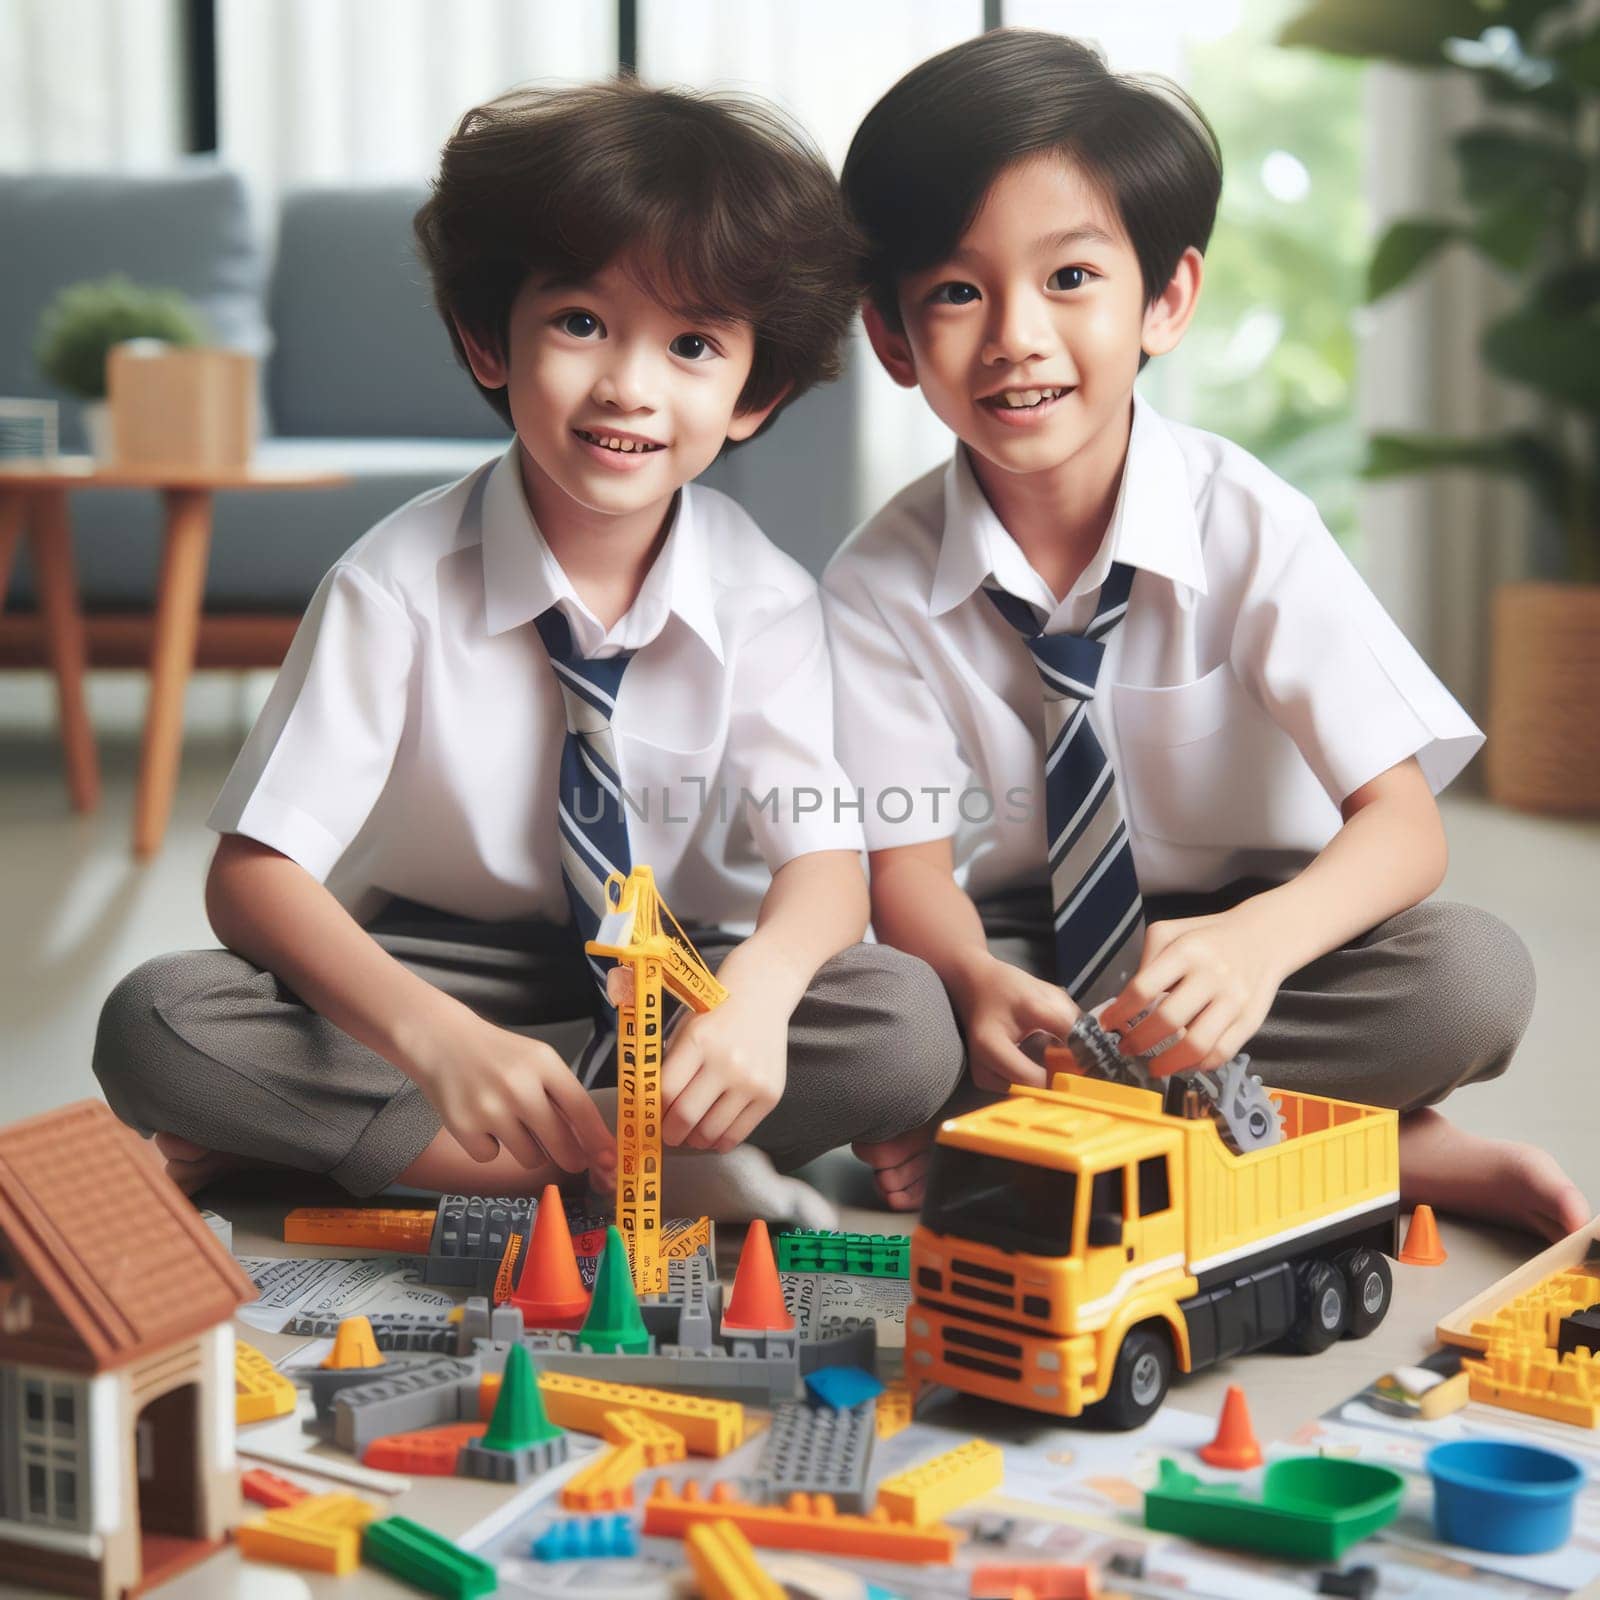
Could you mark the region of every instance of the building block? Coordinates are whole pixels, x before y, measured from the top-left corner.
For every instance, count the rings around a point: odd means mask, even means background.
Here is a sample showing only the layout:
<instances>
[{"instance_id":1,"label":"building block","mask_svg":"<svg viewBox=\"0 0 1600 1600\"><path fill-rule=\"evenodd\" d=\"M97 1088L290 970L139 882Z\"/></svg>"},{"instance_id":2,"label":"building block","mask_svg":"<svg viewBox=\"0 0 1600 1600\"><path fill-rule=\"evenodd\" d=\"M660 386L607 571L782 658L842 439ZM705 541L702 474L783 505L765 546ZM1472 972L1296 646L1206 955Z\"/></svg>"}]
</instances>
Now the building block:
<instances>
[{"instance_id":1,"label":"building block","mask_svg":"<svg viewBox=\"0 0 1600 1600\"><path fill-rule=\"evenodd\" d=\"M708 1496L698 1482L690 1481L679 1491L663 1478L655 1485L644 1511L645 1534L682 1537L690 1526L726 1518L734 1522L754 1545L856 1556L910 1564L950 1563L962 1535L943 1523L918 1526L892 1521L880 1508L867 1516L839 1514L829 1497L795 1494L782 1506L754 1505L739 1499L728 1483L714 1483Z\"/></svg>"},{"instance_id":2,"label":"building block","mask_svg":"<svg viewBox=\"0 0 1600 1600\"><path fill-rule=\"evenodd\" d=\"M437 1213L429 1209L341 1208L296 1208L285 1217L284 1242L340 1246L418 1254L427 1253Z\"/></svg>"},{"instance_id":3,"label":"building block","mask_svg":"<svg viewBox=\"0 0 1600 1600\"><path fill-rule=\"evenodd\" d=\"M805 1350L789 1335L756 1336L707 1351L686 1350L672 1345L660 1345L650 1355L603 1354L575 1349L570 1335L532 1335L525 1341L541 1370L594 1378L599 1381L661 1389L678 1387L752 1405L768 1406L804 1397L802 1357Z\"/></svg>"},{"instance_id":4,"label":"building block","mask_svg":"<svg viewBox=\"0 0 1600 1600\"><path fill-rule=\"evenodd\" d=\"M1587 1350L1592 1353L1600 1353L1600 1304L1596 1304L1560 1317L1556 1341L1557 1352L1561 1355Z\"/></svg>"},{"instance_id":5,"label":"building block","mask_svg":"<svg viewBox=\"0 0 1600 1600\"><path fill-rule=\"evenodd\" d=\"M298 1402L294 1383L278 1371L263 1353L243 1340L235 1340L235 1421L240 1424L291 1414Z\"/></svg>"},{"instance_id":6,"label":"building block","mask_svg":"<svg viewBox=\"0 0 1600 1600\"><path fill-rule=\"evenodd\" d=\"M457 1463L458 1475L496 1482L522 1484L565 1462L569 1454L569 1444L565 1433L508 1451L485 1447L481 1439L470 1441L461 1448Z\"/></svg>"},{"instance_id":7,"label":"building block","mask_svg":"<svg viewBox=\"0 0 1600 1600\"><path fill-rule=\"evenodd\" d=\"M651 1353L653 1342L642 1317L622 1233L617 1227L607 1229L606 1245L600 1258L593 1295L578 1338L579 1348L597 1353L645 1354Z\"/></svg>"},{"instance_id":8,"label":"building block","mask_svg":"<svg viewBox=\"0 0 1600 1600\"><path fill-rule=\"evenodd\" d=\"M910 1386L903 1377L890 1382L877 1398L874 1408L874 1425L876 1436L880 1439L891 1438L909 1426L913 1418L913 1397Z\"/></svg>"},{"instance_id":9,"label":"building block","mask_svg":"<svg viewBox=\"0 0 1600 1600\"><path fill-rule=\"evenodd\" d=\"M920 1525L932 1523L957 1508L999 1488L1003 1480L1003 1456L998 1446L975 1438L943 1454L882 1482L878 1489L878 1508L897 1521Z\"/></svg>"},{"instance_id":10,"label":"building block","mask_svg":"<svg viewBox=\"0 0 1600 1600\"><path fill-rule=\"evenodd\" d=\"M679 1430L635 1409L606 1412L602 1418L602 1436L613 1444L636 1443L642 1447L646 1467L652 1468L685 1460L688 1452L687 1441Z\"/></svg>"},{"instance_id":11,"label":"building block","mask_svg":"<svg viewBox=\"0 0 1600 1600\"><path fill-rule=\"evenodd\" d=\"M632 1506L634 1499L634 1482L646 1467L644 1447L639 1442L627 1441L612 1446L567 1480L561 1488L560 1499L564 1509L580 1512L615 1512Z\"/></svg>"},{"instance_id":12,"label":"building block","mask_svg":"<svg viewBox=\"0 0 1600 1600\"><path fill-rule=\"evenodd\" d=\"M1245 1394L1239 1385L1229 1385L1226 1391L1217 1433L1210 1442L1200 1447L1197 1453L1201 1460L1214 1467L1236 1471L1246 1471L1262 1464L1262 1452L1254 1431Z\"/></svg>"},{"instance_id":13,"label":"building block","mask_svg":"<svg viewBox=\"0 0 1600 1600\"><path fill-rule=\"evenodd\" d=\"M460 1341L460 1317L458 1312L448 1316L426 1313L392 1313L368 1318L379 1353L410 1352L433 1354L455 1354ZM343 1319L332 1317L314 1317L301 1314L294 1317L285 1325L284 1332L302 1338L336 1338L339 1324Z\"/></svg>"},{"instance_id":14,"label":"building block","mask_svg":"<svg viewBox=\"0 0 1600 1600\"><path fill-rule=\"evenodd\" d=\"M341 1319L335 1335L334 1348L320 1364L323 1369L337 1371L371 1369L384 1365L384 1360L377 1348L371 1323L367 1317L359 1315Z\"/></svg>"},{"instance_id":15,"label":"building block","mask_svg":"<svg viewBox=\"0 0 1600 1600\"><path fill-rule=\"evenodd\" d=\"M807 1374L804 1380L807 1390L815 1401L836 1409L849 1409L873 1400L884 1392L885 1386L876 1376L860 1368L839 1366L819 1368Z\"/></svg>"},{"instance_id":16,"label":"building block","mask_svg":"<svg viewBox=\"0 0 1600 1600\"><path fill-rule=\"evenodd\" d=\"M501 1375L501 1384L488 1430L482 1440L485 1449L514 1450L558 1437L562 1431L548 1420L531 1359L525 1347L518 1345L511 1348Z\"/></svg>"},{"instance_id":17,"label":"building block","mask_svg":"<svg viewBox=\"0 0 1600 1600\"><path fill-rule=\"evenodd\" d=\"M522 1245L521 1235L514 1233L508 1238L496 1276L491 1295L492 1303L497 1306L507 1303L511 1297L516 1277L516 1268Z\"/></svg>"},{"instance_id":18,"label":"building block","mask_svg":"<svg viewBox=\"0 0 1600 1600\"><path fill-rule=\"evenodd\" d=\"M1600 1357L1584 1350L1562 1355L1552 1348L1495 1344L1482 1359L1469 1358L1462 1364L1469 1377L1469 1395L1472 1400L1587 1428L1600 1427Z\"/></svg>"},{"instance_id":19,"label":"building block","mask_svg":"<svg viewBox=\"0 0 1600 1600\"><path fill-rule=\"evenodd\" d=\"M684 1537L685 1553L695 1575L697 1593L709 1600L784 1600L786 1590L764 1571L747 1537L733 1521L718 1519L691 1526Z\"/></svg>"},{"instance_id":20,"label":"building block","mask_svg":"<svg viewBox=\"0 0 1600 1600\"><path fill-rule=\"evenodd\" d=\"M794 1229L784 1229L774 1239L777 1265L780 1272L818 1273L908 1279L910 1236Z\"/></svg>"},{"instance_id":21,"label":"building block","mask_svg":"<svg viewBox=\"0 0 1600 1600\"><path fill-rule=\"evenodd\" d=\"M768 1497L782 1501L795 1492L826 1495L843 1511L860 1512L866 1508L868 1471L875 1436L868 1409L838 1410L799 1403L781 1406L774 1411L756 1474Z\"/></svg>"},{"instance_id":22,"label":"building block","mask_svg":"<svg viewBox=\"0 0 1600 1600\"><path fill-rule=\"evenodd\" d=\"M539 1386L549 1420L562 1428L604 1436L606 1413L622 1410L636 1410L682 1434L690 1454L719 1458L739 1446L744 1436L744 1411L739 1404L603 1381L570 1374L542 1371L539 1376Z\"/></svg>"},{"instance_id":23,"label":"building block","mask_svg":"<svg viewBox=\"0 0 1600 1600\"><path fill-rule=\"evenodd\" d=\"M714 1250L713 1224L710 1218L709 1217L671 1219L662 1223L660 1254L669 1262L703 1252L710 1256Z\"/></svg>"},{"instance_id":24,"label":"building block","mask_svg":"<svg viewBox=\"0 0 1600 1600\"><path fill-rule=\"evenodd\" d=\"M972 1600L1016 1600L1025 1594L1032 1600L1095 1600L1100 1592L1096 1571L1088 1566L1057 1563L1037 1564L985 1564L972 1569L969 1592Z\"/></svg>"},{"instance_id":25,"label":"building block","mask_svg":"<svg viewBox=\"0 0 1600 1600\"><path fill-rule=\"evenodd\" d=\"M242 1498L271 1509L285 1508L310 1497L310 1491L289 1480L262 1468L252 1468L241 1473L240 1486Z\"/></svg>"},{"instance_id":26,"label":"building block","mask_svg":"<svg viewBox=\"0 0 1600 1600\"><path fill-rule=\"evenodd\" d=\"M359 1457L375 1439L394 1433L414 1431L435 1425L472 1419L463 1416L463 1389L470 1391L476 1380L472 1367L465 1362L448 1358L438 1358L399 1373L342 1391L335 1399L332 1414L334 1439L341 1449Z\"/></svg>"},{"instance_id":27,"label":"building block","mask_svg":"<svg viewBox=\"0 0 1600 1600\"><path fill-rule=\"evenodd\" d=\"M384 1436L374 1440L367 1446L361 1457L363 1464L372 1468L414 1476L456 1476L461 1451L466 1444L481 1437L488 1425L482 1421L466 1421L441 1425L423 1430Z\"/></svg>"},{"instance_id":28,"label":"building block","mask_svg":"<svg viewBox=\"0 0 1600 1600\"><path fill-rule=\"evenodd\" d=\"M245 1557L343 1576L354 1570L359 1561L362 1528L380 1514L376 1506L347 1493L307 1496L289 1507L274 1510L236 1531L239 1548Z\"/></svg>"},{"instance_id":29,"label":"building block","mask_svg":"<svg viewBox=\"0 0 1600 1600\"><path fill-rule=\"evenodd\" d=\"M767 1224L759 1218L750 1223L743 1243L730 1297L723 1318L723 1329L759 1332L770 1330L791 1332L795 1325L782 1294Z\"/></svg>"},{"instance_id":30,"label":"building block","mask_svg":"<svg viewBox=\"0 0 1600 1600\"><path fill-rule=\"evenodd\" d=\"M574 1331L582 1327L591 1301L579 1270L568 1224L557 1186L547 1185L535 1210L530 1241L510 1301L522 1314L525 1329L562 1329Z\"/></svg>"},{"instance_id":31,"label":"building block","mask_svg":"<svg viewBox=\"0 0 1600 1600\"><path fill-rule=\"evenodd\" d=\"M625 1515L611 1515L569 1519L552 1524L532 1543L531 1554L540 1561L630 1559L638 1555L638 1534L631 1518Z\"/></svg>"},{"instance_id":32,"label":"building block","mask_svg":"<svg viewBox=\"0 0 1600 1600\"><path fill-rule=\"evenodd\" d=\"M368 1524L362 1536L362 1558L433 1594L444 1596L448 1600L470 1600L493 1593L497 1585L495 1569L482 1559L463 1551L443 1536L407 1518L394 1516Z\"/></svg>"}]
</instances>

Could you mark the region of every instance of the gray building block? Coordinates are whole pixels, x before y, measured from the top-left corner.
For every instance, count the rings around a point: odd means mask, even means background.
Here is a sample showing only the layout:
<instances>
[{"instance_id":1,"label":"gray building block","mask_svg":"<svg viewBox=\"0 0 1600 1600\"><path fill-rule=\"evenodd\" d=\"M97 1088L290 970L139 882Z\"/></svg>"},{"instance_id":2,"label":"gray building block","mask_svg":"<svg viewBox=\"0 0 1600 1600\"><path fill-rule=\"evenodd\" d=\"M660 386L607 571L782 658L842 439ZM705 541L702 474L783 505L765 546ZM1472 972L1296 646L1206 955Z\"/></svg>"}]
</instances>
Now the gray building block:
<instances>
[{"instance_id":1,"label":"gray building block","mask_svg":"<svg viewBox=\"0 0 1600 1600\"><path fill-rule=\"evenodd\" d=\"M530 1336L523 1338L538 1368L646 1387L685 1388L715 1396L765 1406L803 1397L803 1381L792 1349L785 1355L771 1356L745 1351L736 1354L719 1345L706 1352L668 1345L649 1355L586 1352L555 1341L558 1336ZM488 1347L482 1347L486 1360L491 1359Z\"/></svg>"},{"instance_id":2,"label":"gray building block","mask_svg":"<svg viewBox=\"0 0 1600 1600\"><path fill-rule=\"evenodd\" d=\"M375 1438L476 1417L477 1370L472 1364L451 1358L436 1358L399 1373L339 1392L333 1402L333 1438L340 1448L358 1456Z\"/></svg>"},{"instance_id":3,"label":"gray building block","mask_svg":"<svg viewBox=\"0 0 1600 1600\"><path fill-rule=\"evenodd\" d=\"M774 1411L755 1476L769 1498L781 1503L793 1492L820 1493L832 1496L841 1511L858 1512L866 1509L866 1484L875 1434L874 1405L870 1403L843 1410L800 1403L779 1405Z\"/></svg>"},{"instance_id":4,"label":"gray building block","mask_svg":"<svg viewBox=\"0 0 1600 1600\"><path fill-rule=\"evenodd\" d=\"M870 1372L876 1371L877 1337L876 1324L871 1319L851 1318L828 1324L818 1338L802 1340L799 1351L799 1366L802 1374L833 1365L854 1365Z\"/></svg>"},{"instance_id":5,"label":"gray building block","mask_svg":"<svg viewBox=\"0 0 1600 1600\"><path fill-rule=\"evenodd\" d=\"M440 1197L423 1271L426 1284L468 1288L479 1295L490 1293L509 1238L515 1233L522 1237L519 1259L525 1259L535 1202L529 1197L487 1197L448 1195Z\"/></svg>"},{"instance_id":6,"label":"gray building block","mask_svg":"<svg viewBox=\"0 0 1600 1600\"><path fill-rule=\"evenodd\" d=\"M457 1474L496 1482L522 1484L567 1460L569 1455L569 1440L563 1433L521 1449L509 1451L487 1448L477 1441L467 1444L458 1455Z\"/></svg>"},{"instance_id":7,"label":"gray building block","mask_svg":"<svg viewBox=\"0 0 1600 1600\"><path fill-rule=\"evenodd\" d=\"M381 1353L400 1352L434 1354L455 1354L459 1340L458 1325L441 1315L430 1313L395 1313L370 1317L375 1343ZM333 1338L343 1317L312 1317L301 1314L291 1319L283 1331L296 1336L312 1338Z\"/></svg>"}]
</instances>

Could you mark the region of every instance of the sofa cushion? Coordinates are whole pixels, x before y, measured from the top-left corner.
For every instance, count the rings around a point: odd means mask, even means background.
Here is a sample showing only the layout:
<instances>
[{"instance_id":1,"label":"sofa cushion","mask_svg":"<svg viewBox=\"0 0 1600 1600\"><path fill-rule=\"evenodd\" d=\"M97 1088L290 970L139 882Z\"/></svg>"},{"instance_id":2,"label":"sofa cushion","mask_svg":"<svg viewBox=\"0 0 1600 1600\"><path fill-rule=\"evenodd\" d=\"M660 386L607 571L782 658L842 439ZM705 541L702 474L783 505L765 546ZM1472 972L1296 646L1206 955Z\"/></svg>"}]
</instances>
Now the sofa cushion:
<instances>
[{"instance_id":1,"label":"sofa cushion","mask_svg":"<svg viewBox=\"0 0 1600 1600\"><path fill-rule=\"evenodd\" d=\"M120 272L141 285L179 290L196 306L216 342L264 356L269 346L262 305L264 266L252 229L244 186L239 177L207 159L193 159L161 175L0 173L0 241L4 241L5 293L0 296L0 395L65 398L39 374L34 354L41 311L63 286ZM83 448L77 404L62 410L62 448Z\"/></svg>"},{"instance_id":2,"label":"sofa cushion","mask_svg":"<svg viewBox=\"0 0 1600 1600\"><path fill-rule=\"evenodd\" d=\"M508 432L455 358L412 241L411 219L427 193L419 187L302 190L284 197L269 301L276 348L270 376L271 407L277 432L289 436L478 438Z\"/></svg>"}]
</instances>

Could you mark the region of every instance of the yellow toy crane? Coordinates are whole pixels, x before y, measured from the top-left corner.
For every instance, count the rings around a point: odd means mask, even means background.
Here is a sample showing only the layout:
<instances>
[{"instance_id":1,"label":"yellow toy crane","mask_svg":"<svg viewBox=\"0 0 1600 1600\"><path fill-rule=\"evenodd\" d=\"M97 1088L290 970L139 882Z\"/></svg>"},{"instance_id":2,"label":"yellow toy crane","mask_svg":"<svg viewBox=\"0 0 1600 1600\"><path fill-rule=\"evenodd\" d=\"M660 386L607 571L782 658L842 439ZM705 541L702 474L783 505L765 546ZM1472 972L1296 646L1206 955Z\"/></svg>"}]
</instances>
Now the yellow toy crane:
<instances>
[{"instance_id":1,"label":"yellow toy crane","mask_svg":"<svg viewBox=\"0 0 1600 1600\"><path fill-rule=\"evenodd\" d=\"M612 872L604 885L609 909L586 948L588 954L615 959L617 965L607 974L607 996L617 1011L617 1128L618 1184L616 1219L627 1247L635 1291L640 1294L663 1293L667 1288L667 1264L660 1250L661 1070L664 987L699 1014L711 1010L728 995L698 954L656 889L651 867L637 864L627 876Z\"/></svg>"}]
</instances>

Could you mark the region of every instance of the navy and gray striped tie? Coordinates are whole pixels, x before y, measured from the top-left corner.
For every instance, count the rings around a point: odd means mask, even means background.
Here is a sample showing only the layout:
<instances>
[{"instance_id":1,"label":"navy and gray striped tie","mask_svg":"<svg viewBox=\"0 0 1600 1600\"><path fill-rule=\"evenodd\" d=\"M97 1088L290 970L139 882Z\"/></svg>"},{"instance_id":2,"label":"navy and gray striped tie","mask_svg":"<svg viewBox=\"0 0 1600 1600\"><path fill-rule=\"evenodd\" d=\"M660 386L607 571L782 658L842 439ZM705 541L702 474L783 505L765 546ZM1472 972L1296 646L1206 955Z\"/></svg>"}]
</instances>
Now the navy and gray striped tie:
<instances>
[{"instance_id":1,"label":"navy and gray striped tie","mask_svg":"<svg viewBox=\"0 0 1600 1600\"><path fill-rule=\"evenodd\" d=\"M592 940L608 908L604 885L610 872L629 873L631 864L623 789L611 725L617 694L632 651L593 660L577 653L567 617L555 607L535 619L563 696L567 730L559 765L558 830L563 879L579 939ZM611 1081L606 1066L614 1038L615 1013L605 995L607 965L593 957L587 958L599 989L596 1031L574 1068L585 1085Z\"/></svg>"},{"instance_id":2,"label":"navy and gray striped tie","mask_svg":"<svg viewBox=\"0 0 1600 1600\"><path fill-rule=\"evenodd\" d=\"M1094 617L1084 633L1043 634L1032 605L1007 592L987 587L988 598L1027 643L1044 688L1046 822L1058 979L1076 1003L1085 1010L1118 993L1137 967L1144 933L1143 907L1124 815L1111 765L1090 721L1087 708L1094 697L1106 641L1126 612L1135 569L1115 562L1103 584Z\"/></svg>"}]
</instances>

